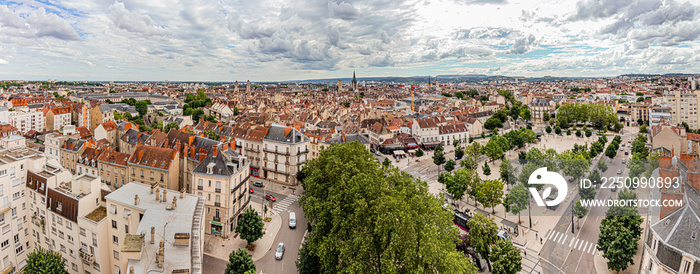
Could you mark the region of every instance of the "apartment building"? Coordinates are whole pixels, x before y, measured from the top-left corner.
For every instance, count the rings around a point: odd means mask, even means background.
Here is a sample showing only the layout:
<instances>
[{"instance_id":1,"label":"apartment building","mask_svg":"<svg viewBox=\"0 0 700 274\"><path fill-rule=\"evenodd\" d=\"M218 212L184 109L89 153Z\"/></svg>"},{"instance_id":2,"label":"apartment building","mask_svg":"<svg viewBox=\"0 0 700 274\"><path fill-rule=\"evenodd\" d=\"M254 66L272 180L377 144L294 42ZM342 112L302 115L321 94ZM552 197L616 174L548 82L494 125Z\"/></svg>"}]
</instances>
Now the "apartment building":
<instances>
[{"instance_id":1,"label":"apartment building","mask_svg":"<svg viewBox=\"0 0 700 274\"><path fill-rule=\"evenodd\" d=\"M203 240L204 226L201 222L204 218L204 197L166 189L153 185L131 182L106 196L108 232L110 240L108 256L110 263L103 266L115 274L126 273L187 273L198 274L202 273Z\"/></svg>"},{"instance_id":2,"label":"apartment building","mask_svg":"<svg viewBox=\"0 0 700 274\"><path fill-rule=\"evenodd\" d=\"M38 216L43 216L39 221L39 225L34 225L33 237L37 246L60 253L65 260L66 270L70 273L109 273L109 269L101 267L109 261L107 256L108 244L106 237L99 237L107 228L104 221L105 215L104 203L101 199L101 183L98 177L85 174L76 176L64 181L58 178L49 181L39 173L32 173L31 182L42 188L45 180L46 191L44 195L39 191L33 192L32 205L36 211ZM34 188L28 183L29 189L37 190L40 188ZM36 197L40 198L41 204L35 201ZM51 177L49 172L44 176ZM46 211L47 215L39 214Z\"/></svg>"},{"instance_id":3,"label":"apartment building","mask_svg":"<svg viewBox=\"0 0 700 274\"><path fill-rule=\"evenodd\" d=\"M437 120L432 118L428 118L424 119L414 119L411 130L412 134L421 145L425 146L434 146L440 143L439 138L439 125Z\"/></svg>"},{"instance_id":4,"label":"apartment building","mask_svg":"<svg viewBox=\"0 0 700 274\"><path fill-rule=\"evenodd\" d=\"M272 124L263 139L263 164L262 168L263 172L263 178L287 184L294 185L298 184L296 178L296 174L308 159L308 155L310 139L293 127Z\"/></svg>"},{"instance_id":5,"label":"apartment building","mask_svg":"<svg viewBox=\"0 0 700 274\"><path fill-rule=\"evenodd\" d=\"M27 254L33 249L29 236L30 215L26 199L27 192L24 185L27 179L28 170L41 167L46 159L41 152L22 146L15 147L5 147L0 150L0 198L2 202L0 209L0 226L2 230L0 237L0 268L3 273L13 273L20 272L26 265Z\"/></svg>"},{"instance_id":6,"label":"apartment building","mask_svg":"<svg viewBox=\"0 0 700 274\"><path fill-rule=\"evenodd\" d=\"M67 139L72 138L79 138L79 134L76 133L74 126L70 125L65 127L61 130L48 133L44 135L45 137L44 143L45 147L45 153L47 157L59 160L61 156L60 150L63 145Z\"/></svg>"},{"instance_id":7,"label":"apartment building","mask_svg":"<svg viewBox=\"0 0 700 274\"><path fill-rule=\"evenodd\" d=\"M236 140L236 146L239 146L243 148L243 155L246 156L249 163L251 175L255 177L260 177L261 173L263 153L262 151L263 145L263 138L265 137L267 130L266 128L250 129L244 134L239 134L238 128L236 128L233 135Z\"/></svg>"},{"instance_id":8,"label":"apartment building","mask_svg":"<svg viewBox=\"0 0 700 274\"><path fill-rule=\"evenodd\" d=\"M66 140L63 144L60 149L60 164L70 170L73 174L77 174L77 164L78 160L86 148L87 146L87 142L83 140L77 139L71 137Z\"/></svg>"},{"instance_id":9,"label":"apartment building","mask_svg":"<svg viewBox=\"0 0 700 274\"><path fill-rule=\"evenodd\" d=\"M221 142L213 140L207 138L184 132L175 130L171 130L167 135L168 147L178 151L179 156L177 161L178 169L177 176L179 184L177 186L178 190L184 188L187 193L194 193L191 172L207 155L211 154L213 147L219 145ZM235 147L235 143L230 146Z\"/></svg>"},{"instance_id":10,"label":"apartment building","mask_svg":"<svg viewBox=\"0 0 700 274\"><path fill-rule=\"evenodd\" d=\"M177 160L179 156L179 151L175 149L146 146L139 143L127 163L127 172L129 181L137 181L146 184L151 185L155 184L161 187L173 190L178 190L180 186L178 178L179 170L179 166Z\"/></svg>"},{"instance_id":11,"label":"apartment building","mask_svg":"<svg viewBox=\"0 0 700 274\"><path fill-rule=\"evenodd\" d=\"M208 155L196 166L192 172L193 181L197 183L196 194L206 198L205 207L205 218L204 227L205 233L226 238L233 236L240 212L247 207L250 200L248 193L250 170L246 158L230 148L228 143L213 146L212 153Z\"/></svg>"},{"instance_id":12,"label":"apartment building","mask_svg":"<svg viewBox=\"0 0 700 274\"><path fill-rule=\"evenodd\" d=\"M95 128L94 132L94 136L95 140L106 139L109 143L113 145L117 145L118 133L117 129L118 125L113 121L109 121L100 124Z\"/></svg>"},{"instance_id":13,"label":"apartment building","mask_svg":"<svg viewBox=\"0 0 700 274\"><path fill-rule=\"evenodd\" d=\"M79 157L76 164L77 166L77 175L84 174L88 174L92 176L100 176L100 173L98 171L98 159L100 155L103 151L87 146Z\"/></svg>"},{"instance_id":14,"label":"apartment building","mask_svg":"<svg viewBox=\"0 0 700 274\"><path fill-rule=\"evenodd\" d=\"M633 123L637 123L640 120L644 122L649 121L650 117L649 114L651 104L649 103L633 103L629 105L628 112Z\"/></svg>"},{"instance_id":15,"label":"apartment building","mask_svg":"<svg viewBox=\"0 0 700 274\"><path fill-rule=\"evenodd\" d=\"M700 127L700 114L698 106L700 102L700 90L692 91L678 90L668 91L664 93L664 100L667 106L671 108L670 115L671 124L676 125L686 122L691 128L696 129Z\"/></svg>"},{"instance_id":16,"label":"apartment building","mask_svg":"<svg viewBox=\"0 0 700 274\"><path fill-rule=\"evenodd\" d=\"M104 183L112 190L117 189L128 182L127 168L127 164L131 155L118 152L112 149L107 149L102 152L97 159L98 165L98 173L103 183Z\"/></svg>"},{"instance_id":17,"label":"apartment building","mask_svg":"<svg viewBox=\"0 0 700 274\"><path fill-rule=\"evenodd\" d=\"M94 131L100 124L110 121L114 121L114 115L110 107L106 104L99 104L90 108L90 120L89 124L90 131Z\"/></svg>"},{"instance_id":18,"label":"apartment building","mask_svg":"<svg viewBox=\"0 0 700 274\"><path fill-rule=\"evenodd\" d=\"M56 107L49 109L46 113L46 131L58 130L67 125L71 125L72 118L71 115L71 107L66 106L64 107Z\"/></svg>"},{"instance_id":19,"label":"apartment building","mask_svg":"<svg viewBox=\"0 0 700 274\"><path fill-rule=\"evenodd\" d=\"M650 128L665 122L670 122L671 118L671 108L667 107L653 107L649 109L649 120L648 127L651 127Z\"/></svg>"},{"instance_id":20,"label":"apartment building","mask_svg":"<svg viewBox=\"0 0 700 274\"><path fill-rule=\"evenodd\" d=\"M17 110L9 112L9 119L8 123L17 128L23 135L31 130L39 132L43 132L45 128L45 118L42 111L30 110Z\"/></svg>"},{"instance_id":21,"label":"apartment building","mask_svg":"<svg viewBox=\"0 0 700 274\"><path fill-rule=\"evenodd\" d=\"M135 147L139 144L146 144L146 142L151 136L138 131L130 127L118 140L118 146L119 152L130 154L134 153L133 152Z\"/></svg>"},{"instance_id":22,"label":"apartment building","mask_svg":"<svg viewBox=\"0 0 700 274\"><path fill-rule=\"evenodd\" d=\"M443 146L452 145L454 140L458 140L460 143L464 144L468 143L469 133L465 124L463 123L454 123L456 124L451 124L443 126L439 126L439 139Z\"/></svg>"},{"instance_id":23,"label":"apartment building","mask_svg":"<svg viewBox=\"0 0 700 274\"><path fill-rule=\"evenodd\" d=\"M545 114L549 114L554 108L550 102L548 98L541 98L537 99L533 99L528 105L531 115L531 120L534 122L545 122L544 120Z\"/></svg>"}]
</instances>

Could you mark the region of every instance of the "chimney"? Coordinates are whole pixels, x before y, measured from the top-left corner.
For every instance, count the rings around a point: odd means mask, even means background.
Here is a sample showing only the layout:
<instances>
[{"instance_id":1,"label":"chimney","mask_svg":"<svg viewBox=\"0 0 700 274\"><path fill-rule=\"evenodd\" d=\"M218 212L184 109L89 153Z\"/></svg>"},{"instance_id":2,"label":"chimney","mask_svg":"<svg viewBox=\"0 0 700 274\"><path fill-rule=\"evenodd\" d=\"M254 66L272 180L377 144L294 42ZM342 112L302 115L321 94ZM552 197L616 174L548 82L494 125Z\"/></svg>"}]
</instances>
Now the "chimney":
<instances>
[{"instance_id":1,"label":"chimney","mask_svg":"<svg viewBox=\"0 0 700 274\"><path fill-rule=\"evenodd\" d=\"M136 194L134 198L134 205L138 205L139 203L139 196Z\"/></svg>"},{"instance_id":2,"label":"chimney","mask_svg":"<svg viewBox=\"0 0 700 274\"><path fill-rule=\"evenodd\" d=\"M218 146L216 145L215 144L212 148L212 156L215 157L217 156L218 150Z\"/></svg>"},{"instance_id":3,"label":"chimney","mask_svg":"<svg viewBox=\"0 0 700 274\"><path fill-rule=\"evenodd\" d=\"M235 150L235 139L232 138L230 142L230 145L229 145L232 150Z\"/></svg>"},{"instance_id":4,"label":"chimney","mask_svg":"<svg viewBox=\"0 0 700 274\"><path fill-rule=\"evenodd\" d=\"M226 142L224 142L222 146L222 151L226 151L229 147L229 144Z\"/></svg>"},{"instance_id":5,"label":"chimney","mask_svg":"<svg viewBox=\"0 0 700 274\"><path fill-rule=\"evenodd\" d=\"M132 266L130 266L129 270L129 274L134 274L134 267Z\"/></svg>"},{"instance_id":6,"label":"chimney","mask_svg":"<svg viewBox=\"0 0 700 274\"><path fill-rule=\"evenodd\" d=\"M74 145L71 141L70 146L70 150L73 150L74 146Z\"/></svg>"},{"instance_id":7,"label":"chimney","mask_svg":"<svg viewBox=\"0 0 700 274\"><path fill-rule=\"evenodd\" d=\"M156 185L154 184L153 184L150 189L150 194L153 194L154 193L154 189Z\"/></svg>"},{"instance_id":8,"label":"chimney","mask_svg":"<svg viewBox=\"0 0 700 274\"><path fill-rule=\"evenodd\" d=\"M156 201L159 201L160 199L160 188L158 187L155 192L156 196L154 197L156 197Z\"/></svg>"},{"instance_id":9,"label":"chimney","mask_svg":"<svg viewBox=\"0 0 700 274\"><path fill-rule=\"evenodd\" d=\"M204 149L201 149L199 155L199 162L200 164L207 155L207 153L208 152L204 151Z\"/></svg>"},{"instance_id":10,"label":"chimney","mask_svg":"<svg viewBox=\"0 0 700 274\"><path fill-rule=\"evenodd\" d=\"M159 245L159 248L157 258L157 264L159 268L163 268L164 258L164 242L161 238Z\"/></svg>"},{"instance_id":11,"label":"chimney","mask_svg":"<svg viewBox=\"0 0 700 274\"><path fill-rule=\"evenodd\" d=\"M174 210L177 206L177 196L174 196L172 202L172 207Z\"/></svg>"},{"instance_id":12,"label":"chimney","mask_svg":"<svg viewBox=\"0 0 700 274\"><path fill-rule=\"evenodd\" d=\"M165 202L167 202L167 191L164 187L163 192L163 197L162 201Z\"/></svg>"},{"instance_id":13,"label":"chimney","mask_svg":"<svg viewBox=\"0 0 700 274\"><path fill-rule=\"evenodd\" d=\"M195 147L193 146L194 147L190 147L190 158L195 158Z\"/></svg>"},{"instance_id":14,"label":"chimney","mask_svg":"<svg viewBox=\"0 0 700 274\"><path fill-rule=\"evenodd\" d=\"M155 231L155 227L151 227L151 233L150 244L154 244Z\"/></svg>"},{"instance_id":15,"label":"chimney","mask_svg":"<svg viewBox=\"0 0 700 274\"><path fill-rule=\"evenodd\" d=\"M183 187L180 192L180 199L183 199L185 194L185 188Z\"/></svg>"}]
</instances>

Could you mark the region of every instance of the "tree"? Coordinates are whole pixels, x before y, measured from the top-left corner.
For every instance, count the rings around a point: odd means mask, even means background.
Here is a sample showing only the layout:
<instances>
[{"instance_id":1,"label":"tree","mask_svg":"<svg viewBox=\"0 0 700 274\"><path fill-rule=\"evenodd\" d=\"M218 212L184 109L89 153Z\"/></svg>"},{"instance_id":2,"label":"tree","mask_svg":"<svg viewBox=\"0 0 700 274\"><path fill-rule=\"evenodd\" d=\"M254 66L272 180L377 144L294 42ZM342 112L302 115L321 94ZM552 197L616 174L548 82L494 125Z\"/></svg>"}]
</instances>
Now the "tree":
<instances>
[{"instance_id":1,"label":"tree","mask_svg":"<svg viewBox=\"0 0 700 274\"><path fill-rule=\"evenodd\" d=\"M204 116L205 121L206 121L210 122L215 123L217 122L214 116L213 115L209 115L205 117Z\"/></svg>"},{"instance_id":2,"label":"tree","mask_svg":"<svg viewBox=\"0 0 700 274\"><path fill-rule=\"evenodd\" d=\"M522 257L520 253L519 249L515 248L511 242L503 239L499 239L492 247L491 253L489 259L492 263L492 269L491 273L496 274L507 274L518 273L522 268Z\"/></svg>"},{"instance_id":3,"label":"tree","mask_svg":"<svg viewBox=\"0 0 700 274\"><path fill-rule=\"evenodd\" d=\"M251 207L250 207L244 211L235 229L235 233L239 233L240 238L246 240L249 247L253 241L254 242L263 237L263 227L264 225L261 216Z\"/></svg>"},{"instance_id":4,"label":"tree","mask_svg":"<svg viewBox=\"0 0 700 274\"><path fill-rule=\"evenodd\" d=\"M598 170L596 169L594 169L589 175L589 179L593 185L597 185L602 183L602 178Z\"/></svg>"},{"instance_id":5,"label":"tree","mask_svg":"<svg viewBox=\"0 0 700 274\"><path fill-rule=\"evenodd\" d=\"M498 180L488 180L476 186L475 190L475 194L477 201L483 205L484 207L488 207L492 208L492 212L495 213L495 206L501 203L503 196L503 183Z\"/></svg>"},{"instance_id":6,"label":"tree","mask_svg":"<svg viewBox=\"0 0 700 274\"><path fill-rule=\"evenodd\" d=\"M604 173L605 172L607 171L608 167L606 163L604 161L600 160L597 165L597 167L600 171Z\"/></svg>"},{"instance_id":7,"label":"tree","mask_svg":"<svg viewBox=\"0 0 700 274\"><path fill-rule=\"evenodd\" d=\"M513 188L507 196L509 212L513 213L518 215L519 221L520 223L520 212L528 207L529 203L528 199L529 199L528 191L523 184L518 184Z\"/></svg>"},{"instance_id":8,"label":"tree","mask_svg":"<svg viewBox=\"0 0 700 274\"><path fill-rule=\"evenodd\" d=\"M492 218L488 218L479 213L475 213L474 216L467 221L467 226L469 233L469 244L476 249L477 253L479 253L482 258L490 258L490 252L492 245L497 239L497 235L498 227ZM489 270L491 270L491 265L489 260L487 260Z\"/></svg>"},{"instance_id":9,"label":"tree","mask_svg":"<svg viewBox=\"0 0 700 274\"><path fill-rule=\"evenodd\" d=\"M575 135L578 137L582 137L583 136L581 130L576 130Z\"/></svg>"},{"instance_id":10,"label":"tree","mask_svg":"<svg viewBox=\"0 0 700 274\"><path fill-rule=\"evenodd\" d=\"M578 190L580 198L583 200L592 200L594 197L595 199L596 192L594 187L581 187L580 184Z\"/></svg>"},{"instance_id":11,"label":"tree","mask_svg":"<svg viewBox=\"0 0 700 274\"><path fill-rule=\"evenodd\" d=\"M164 126L164 130L163 131L164 133L168 133L171 129L178 130L179 128L178 124L173 122L172 123L168 123L168 124Z\"/></svg>"},{"instance_id":12,"label":"tree","mask_svg":"<svg viewBox=\"0 0 700 274\"><path fill-rule=\"evenodd\" d=\"M566 131L566 135L571 135L571 129L567 129Z\"/></svg>"},{"instance_id":13,"label":"tree","mask_svg":"<svg viewBox=\"0 0 700 274\"><path fill-rule=\"evenodd\" d=\"M466 169L460 169L455 171L454 176L453 174L451 180L447 180L446 186L447 190L456 200L460 200L464 195L467 190L474 187L478 182L478 177L476 173L472 170Z\"/></svg>"},{"instance_id":14,"label":"tree","mask_svg":"<svg viewBox=\"0 0 700 274\"><path fill-rule=\"evenodd\" d=\"M456 163L451 159L449 160L447 160L447 161L444 166L444 167L447 172L452 172L450 171L454 170Z\"/></svg>"},{"instance_id":15,"label":"tree","mask_svg":"<svg viewBox=\"0 0 700 274\"><path fill-rule=\"evenodd\" d=\"M577 217L577 228L581 219L587 214L588 210L588 209L583 206L582 205L580 201L581 200L576 200L576 202L573 208L573 215Z\"/></svg>"},{"instance_id":16,"label":"tree","mask_svg":"<svg viewBox=\"0 0 700 274\"><path fill-rule=\"evenodd\" d=\"M608 259L607 267L618 273L626 269L630 264L634 264L633 258L637 250L637 243L640 237L635 237L633 232L628 228L625 225L618 215L614 217L606 217L601 221L599 238L597 242L597 249L603 252L603 257ZM639 218L639 222L641 225L641 218Z\"/></svg>"},{"instance_id":17,"label":"tree","mask_svg":"<svg viewBox=\"0 0 700 274\"><path fill-rule=\"evenodd\" d=\"M505 182L506 184L511 185L516 183L517 179L516 173L517 171L510 161L503 159L499 167L499 173L501 181Z\"/></svg>"},{"instance_id":18,"label":"tree","mask_svg":"<svg viewBox=\"0 0 700 274\"><path fill-rule=\"evenodd\" d=\"M243 249L239 249L231 252L229 256L229 261L225 270L225 274L244 274L250 271L256 272L256 266L252 259L251 255Z\"/></svg>"},{"instance_id":19,"label":"tree","mask_svg":"<svg viewBox=\"0 0 700 274\"><path fill-rule=\"evenodd\" d=\"M548 112L545 112L543 115L543 121L545 121L546 122L550 120L550 116Z\"/></svg>"},{"instance_id":20,"label":"tree","mask_svg":"<svg viewBox=\"0 0 700 274\"><path fill-rule=\"evenodd\" d=\"M477 142L467 147L466 146L464 159L460 162L460 165L465 168L470 169L476 170L476 169L478 165L478 159L481 155L483 149L482 149L481 145Z\"/></svg>"},{"instance_id":21,"label":"tree","mask_svg":"<svg viewBox=\"0 0 700 274\"><path fill-rule=\"evenodd\" d=\"M148 110L148 108L149 102L145 100L141 101L139 101L135 103L135 107L140 116L145 116ZM129 98L132 99L134 98Z\"/></svg>"},{"instance_id":22,"label":"tree","mask_svg":"<svg viewBox=\"0 0 700 274\"><path fill-rule=\"evenodd\" d=\"M484 162L484 164L482 168L483 174L488 176L489 175L491 174L491 170L487 162Z\"/></svg>"},{"instance_id":23,"label":"tree","mask_svg":"<svg viewBox=\"0 0 700 274\"><path fill-rule=\"evenodd\" d=\"M531 114L529 110L530 109L524 108L523 108L520 113L520 115L523 119L528 120L530 120L531 116Z\"/></svg>"},{"instance_id":24,"label":"tree","mask_svg":"<svg viewBox=\"0 0 700 274\"><path fill-rule=\"evenodd\" d=\"M588 129L585 129L585 136L587 137L591 137L592 135L592 130Z\"/></svg>"},{"instance_id":25,"label":"tree","mask_svg":"<svg viewBox=\"0 0 700 274\"><path fill-rule=\"evenodd\" d=\"M443 200L429 193L427 183L397 169L382 169L363 145L355 141L344 144L333 144L320 152L317 158L307 162L308 174L302 185L306 192L299 201L306 217L313 225L313 233L309 234L306 247L310 253L319 257L320 273L371 273L379 270L395 273L410 273L423 272L427 269L437 273L468 273L471 263L461 252L456 251L455 246L459 233L452 223L452 216L441 207ZM409 207L405 204L418 205Z\"/></svg>"},{"instance_id":26,"label":"tree","mask_svg":"<svg viewBox=\"0 0 700 274\"><path fill-rule=\"evenodd\" d=\"M455 156L458 160L463 158L462 157L464 156L464 151L461 147L457 147L455 150Z\"/></svg>"},{"instance_id":27,"label":"tree","mask_svg":"<svg viewBox=\"0 0 700 274\"><path fill-rule=\"evenodd\" d=\"M551 134L552 132L552 128L548 125L545 130L547 134Z\"/></svg>"},{"instance_id":28,"label":"tree","mask_svg":"<svg viewBox=\"0 0 700 274\"><path fill-rule=\"evenodd\" d=\"M385 167L389 167L391 165L391 161L387 158L386 157L382 163L383 166Z\"/></svg>"},{"instance_id":29,"label":"tree","mask_svg":"<svg viewBox=\"0 0 700 274\"><path fill-rule=\"evenodd\" d=\"M424 151L420 148L418 148L415 153L415 156L418 157L422 157L424 155Z\"/></svg>"},{"instance_id":30,"label":"tree","mask_svg":"<svg viewBox=\"0 0 700 274\"><path fill-rule=\"evenodd\" d=\"M233 110L233 115L235 116L239 115L239 109L236 107L234 107Z\"/></svg>"},{"instance_id":31,"label":"tree","mask_svg":"<svg viewBox=\"0 0 700 274\"><path fill-rule=\"evenodd\" d=\"M484 124L484 128L489 130L493 130L496 128L503 128L502 121L495 117L490 117Z\"/></svg>"},{"instance_id":32,"label":"tree","mask_svg":"<svg viewBox=\"0 0 700 274\"><path fill-rule=\"evenodd\" d=\"M561 128L557 125L557 127L556 125L554 129L555 133L555 134L560 135L562 131L561 132Z\"/></svg>"},{"instance_id":33,"label":"tree","mask_svg":"<svg viewBox=\"0 0 700 274\"><path fill-rule=\"evenodd\" d=\"M454 147L458 147L459 143L460 145L460 140L456 140L458 139L454 140L453 141L452 143Z\"/></svg>"},{"instance_id":34,"label":"tree","mask_svg":"<svg viewBox=\"0 0 700 274\"><path fill-rule=\"evenodd\" d=\"M644 124L640 126L639 132L642 133L648 133L648 130L646 124Z\"/></svg>"},{"instance_id":35,"label":"tree","mask_svg":"<svg viewBox=\"0 0 700 274\"><path fill-rule=\"evenodd\" d=\"M509 149L508 141L505 137L501 136L493 136L486 145L484 149L485 154L492 160L500 158L504 155L505 150Z\"/></svg>"},{"instance_id":36,"label":"tree","mask_svg":"<svg viewBox=\"0 0 700 274\"><path fill-rule=\"evenodd\" d=\"M589 168L591 163L590 160L585 157L582 152L576 153L569 151L562 153L557 157L561 160L560 164L562 165L561 168L566 176L570 176L574 178L577 182L584 174Z\"/></svg>"},{"instance_id":37,"label":"tree","mask_svg":"<svg viewBox=\"0 0 700 274\"><path fill-rule=\"evenodd\" d=\"M45 273L52 274L65 274L69 273L65 269L65 264L63 259L60 254L60 253L44 249L41 247L37 247L35 250L27 255L27 264L24 270L25 273L32 274L41 274Z\"/></svg>"},{"instance_id":38,"label":"tree","mask_svg":"<svg viewBox=\"0 0 700 274\"><path fill-rule=\"evenodd\" d=\"M298 258L295 264L296 264L297 270L299 274L315 274L320 273L320 260L318 256L311 253L305 242L302 247L299 251Z\"/></svg>"},{"instance_id":39,"label":"tree","mask_svg":"<svg viewBox=\"0 0 700 274\"><path fill-rule=\"evenodd\" d=\"M218 134L213 130L207 130L203 132L209 139L219 141L221 137L219 134Z\"/></svg>"},{"instance_id":40,"label":"tree","mask_svg":"<svg viewBox=\"0 0 700 274\"><path fill-rule=\"evenodd\" d=\"M605 155L612 160L616 155L617 154L617 150L616 145L615 147L612 143L606 148Z\"/></svg>"},{"instance_id":41,"label":"tree","mask_svg":"<svg viewBox=\"0 0 700 274\"><path fill-rule=\"evenodd\" d=\"M436 149L433 155L433 163L438 166L438 171L439 173L440 166L446 162L446 158L445 158L443 153L441 149L439 150Z\"/></svg>"}]
</instances>

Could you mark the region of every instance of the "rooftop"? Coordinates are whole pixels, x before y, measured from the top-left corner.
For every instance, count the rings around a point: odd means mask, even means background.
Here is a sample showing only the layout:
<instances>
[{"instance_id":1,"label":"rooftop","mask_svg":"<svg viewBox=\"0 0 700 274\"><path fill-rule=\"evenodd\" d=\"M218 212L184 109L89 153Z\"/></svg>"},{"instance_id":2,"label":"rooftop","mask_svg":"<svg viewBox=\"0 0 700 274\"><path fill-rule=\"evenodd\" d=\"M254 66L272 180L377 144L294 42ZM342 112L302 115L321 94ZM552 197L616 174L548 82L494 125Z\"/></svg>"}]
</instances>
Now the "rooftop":
<instances>
[{"instance_id":1,"label":"rooftop","mask_svg":"<svg viewBox=\"0 0 700 274\"><path fill-rule=\"evenodd\" d=\"M96 223L100 222L102 220L106 217L106 208L103 206L101 206L97 208L90 213L84 217Z\"/></svg>"}]
</instances>

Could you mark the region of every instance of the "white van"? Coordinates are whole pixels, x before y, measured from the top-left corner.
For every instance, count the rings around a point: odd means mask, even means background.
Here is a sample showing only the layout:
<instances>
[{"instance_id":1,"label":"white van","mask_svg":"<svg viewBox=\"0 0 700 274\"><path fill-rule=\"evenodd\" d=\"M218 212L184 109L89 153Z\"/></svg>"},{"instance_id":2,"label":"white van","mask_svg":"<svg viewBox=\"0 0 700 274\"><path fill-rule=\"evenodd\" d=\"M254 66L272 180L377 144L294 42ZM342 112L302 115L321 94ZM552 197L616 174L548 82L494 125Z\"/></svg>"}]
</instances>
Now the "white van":
<instances>
[{"instance_id":1,"label":"white van","mask_svg":"<svg viewBox=\"0 0 700 274\"><path fill-rule=\"evenodd\" d=\"M296 227L296 219L295 212L290 212L289 217L289 227L293 229Z\"/></svg>"}]
</instances>

